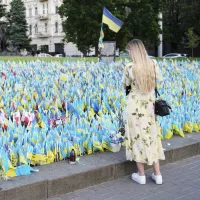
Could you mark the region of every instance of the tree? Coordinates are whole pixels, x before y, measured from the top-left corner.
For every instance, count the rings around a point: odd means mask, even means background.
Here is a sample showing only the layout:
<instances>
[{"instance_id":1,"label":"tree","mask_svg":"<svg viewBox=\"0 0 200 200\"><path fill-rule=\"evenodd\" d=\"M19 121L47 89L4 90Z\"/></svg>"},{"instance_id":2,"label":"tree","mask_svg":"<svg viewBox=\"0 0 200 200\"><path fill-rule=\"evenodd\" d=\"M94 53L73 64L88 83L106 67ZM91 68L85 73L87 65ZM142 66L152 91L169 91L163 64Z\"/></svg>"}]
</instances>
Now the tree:
<instances>
[{"instance_id":1,"label":"tree","mask_svg":"<svg viewBox=\"0 0 200 200\"><path fill-rule=\"evenodd\" d=\"M185 30L184 33L190 28L193 27L194 31L195 33L196 31L197 35L200 35L200 11L199 13L200 7L200 1L198 0L183 0L181 6L181 14L180 12L181 26L182 30Z\"/></svg>"},{"instance_id":2,"label":"tree","mask_svg":"<svg viewBox=\"0 0 200 200\"><path fill-rule=\"evenodd\" d=\"M0 18L4 17L6 14L6 10L5 5L2 5L1 3L0 8Z\"/></svg>"},{"instance_id":3,"label":"tree","mask_svg":"<svg viewBox=\"0 0 200 200\"><path fill-rule=\"evenodd\" d=\"M13 46L17 48L18 51L20 51L20 49L26 49L30 47L30 43L31 39L27 36L28 27L26 19L26 16L24 2L21 0L13 0L11 3L11 8L8 14L9 26L9 30L10 40Z\"/></svg>"},{"instance_id":4,"label":"tree","mask_svg":"<svg viewBox=\"0 0 200 200\"><path fill-rule=\"evenodd\" d=\"M6 47L8 39L8 24L6 16L7 16L6 7L6 5L0 5L0 50L3 51L7 48Z\"/></svg>"},{"instance_id":5,"label":"tree","mask_svg":"<svg viewBox=\"0 0 200 200\"><path fill-rule=\"evenodd\" d=\"M170 42L173 49L177 49L178 48L178 44L180 44L182 40L182 35L183 35L180 28L180 12L181 14L180 7L180 1L178 0L167 0L163 1L163 38L165 42Z\"/></svg>"},{"instance_id":6,"label":"tree","mask_svg":"<svg viewBox=\"0 0 200 200\"><path fill-rule=\"evenodd\" d=\"M108 9L112 9L115 4L116 3L113 3L109 0L97 0L99 1L86 0L82 1L78 0L69 1L71 0L64 0L62 5L59 9L60 14L63 18L66 17L66 18L63 23L63 29L65 33L66 37L65 38L67 42L71 42L75 43L80 51L84 53L88 52L90 48L95 47L97 52L98 46L98 42L100 35L100 30L102 19L102 13L104 5L107 5ZM106 26L104 30L106 39L111 39L110 36L111 34L109 30L109 33L107 28ZM115 11L114 14L119 17L118 11ZM116 33L112 33L114 39L116 37Z\"/></svg>"},{"instance_id":7,"label":"tree","mask_svg":"<svg viewBox=\"0 0 200 200\"><path fill-rule=\"evenodd\" d=\"M102 19L102 14L104 5L105 6L118 18L124 22L123 27L117 34L113 32L104 24L104 33L105 35L104 40L117 40L117 45L120 49L124 49L129 40L135 37L145 40L146 43L155 42L159 42L157 37L160 30L158 23L158 13L161 0L145 0L141 1L135 0L97 0L99 1L87 0L82 1L78 0L64 0L63 3L59 9L59 13L63 19L63 29L66 37L65 38L67 42L71 42L75 43L80 51L85 52L89 51L90 48L95 47L97 54L98 46L98 42L100 35L100 30Z\"/></svg>"},{"instance_id":8,"label":"tree","mask_svg":"<svg viewBox=\"0 0 200 200\"><path fill-rule=\"evenodd\" d=\"M200 35L200 11L199 13L200 7L200 1L198 0L163 0L162 6L163 18L163 25L164 31L163 29L164 35L164 41L167 42L171 43L172 49L174 50L178 50L182 45L182 40L185 33L190 27L194 27L194 31L199 35Z\"/></svg>"},{"instance_id":9,"label":"tree","mask_svg":"<svg viewBox=\"0 0 200 200\"><path fill-rule=\"evenodd\" d=\"M133 0L129 0L126 5L126 9L128 10L127 16L125 20L124 25L121 32L120 32L118 37L122 37L121 38L125 37L126 39L125 43L126 43L133 38L137 38L142 40L145 44L147 46L151 44L159 44L160 42L158 36L158 34L162 32L158 23L160 19L159 19L158 15L160 11L161 5L162 0L145 0L141 1ZM121 47L122 49L124 45L123 42Z\"/></svg>"},{"instance_id":10,"label":"tree","mask_svg":"<svg viewBox=\"0 0 200 200\"><path fill-rule=\"evenodd\" d=\"M41 49L41 53L48 53L49 52L48 49L48 45L42 45L40 51Z\"/></svg>"},{"instance_id":11,"label":"tree","mask_svg":"<svg viewBox=\"0 0 200 200\"><path fill-rule=\"evenodd\" d=\"M193 32L193 28L189 28L187 32L185 33L187 37L187 41L188 40L185 44L186 44L185 48L189 48L192 49L192 58L193 56L193 49L197 47L199 44L200 37Z\"/></svg>"}]
</instances>

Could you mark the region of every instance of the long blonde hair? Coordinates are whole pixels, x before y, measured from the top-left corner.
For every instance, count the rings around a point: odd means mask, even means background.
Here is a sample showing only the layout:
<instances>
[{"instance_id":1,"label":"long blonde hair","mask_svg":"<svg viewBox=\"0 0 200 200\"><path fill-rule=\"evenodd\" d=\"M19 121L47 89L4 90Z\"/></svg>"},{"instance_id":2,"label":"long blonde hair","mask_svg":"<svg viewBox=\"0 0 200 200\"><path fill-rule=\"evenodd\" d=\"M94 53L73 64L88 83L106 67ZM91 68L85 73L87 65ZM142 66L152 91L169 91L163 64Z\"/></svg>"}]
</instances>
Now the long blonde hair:
<instances>
[{"instance_id":1,"label":"long blonde hair","mask_svg":"<svg viewBox=\"0 0 200 200\"><path fill-rule=\"evenodd\" d=\"M133 61L133 65L132 69L133 75L135 79L140 91L143 92L152 92L155 87L155 78L154 63L148 56L145 48L143 44L140 40L136 39L133 39L133 40L129 42L127 46L127 50L129 51L129 55Z\"/></svg>"}]
</instances>

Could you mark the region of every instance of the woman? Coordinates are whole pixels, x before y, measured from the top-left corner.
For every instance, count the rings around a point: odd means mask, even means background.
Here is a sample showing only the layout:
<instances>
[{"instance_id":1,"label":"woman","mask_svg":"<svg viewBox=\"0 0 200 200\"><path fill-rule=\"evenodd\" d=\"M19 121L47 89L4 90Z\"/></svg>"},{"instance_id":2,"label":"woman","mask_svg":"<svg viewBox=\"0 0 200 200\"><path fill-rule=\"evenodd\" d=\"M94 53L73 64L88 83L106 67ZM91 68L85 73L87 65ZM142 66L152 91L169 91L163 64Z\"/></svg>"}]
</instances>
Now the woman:
<instances>
[{"instance_id":1,"label":"woman","mask_svg":"<svg viewBox=\"0 0 200 200\"><path fill-rule=\"evenodd\" d=\"M127 46L128 53L133 62L128 64L125 68L122 81L124 88L131 85L131 90L128 95L127 104L127 110L126 133L126 154L127 160L133 161L132 160L136 161L138 173L132 173L132 179L140 184L146 184L146 179L144 171L144 164L153 165L154 172L152 175L152 179L158 184L162 184L162 176L160 170L159 160L164 160L165 156L163 151L160 134L160 129L158 126L154 112L154 101L155 75L158 80L159 72L157 63L149 58L143 44L140 40L134 39Z\"/></svg>"}]
</instances>

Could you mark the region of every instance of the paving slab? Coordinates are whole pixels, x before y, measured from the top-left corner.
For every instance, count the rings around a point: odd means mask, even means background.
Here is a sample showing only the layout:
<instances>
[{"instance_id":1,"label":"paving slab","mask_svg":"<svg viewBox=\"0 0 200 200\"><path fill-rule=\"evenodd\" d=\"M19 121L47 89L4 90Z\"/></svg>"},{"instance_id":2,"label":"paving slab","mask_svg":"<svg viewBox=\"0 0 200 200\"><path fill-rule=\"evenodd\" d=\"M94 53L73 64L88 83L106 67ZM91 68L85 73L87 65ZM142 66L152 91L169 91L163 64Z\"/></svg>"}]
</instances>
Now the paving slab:
<instances>
[{"instance_id":1,"label":"paving slab","mask_svg":"<svg viewBox=\"0 0 200 200\"><path fill-rule=\"evenodd\" d=\"M147 185L140 185L131 180L130 175L125 177L103 183L99 185L93 186L86 189L80 190L70 193L49 199L52 200L114 200L175 200L200 200L200 186L199 188L200 180L200 173L197 177L197 173L200 168L200 155L194 157L173 163L168 164L162 167L161 170L163 177L164 185L157 185L151 180L152 168L146 171ZM187 169L187 173L185 173L185 169Z\"/></svg>"},{"instance_id":2,"label":"paving slab","mask_svg":"<svg viewBox=\"0 0 200 200\"><path fill-rule=\"evenodd\" d=\"M28 176L17 177L7 181L0 181L0 188L3 188L0 192L0 200L31 200L41 200L57 196L99 184L111 180L123 177L137 170L135 162L126 161L125 154L125 149L122 148L120 152L114 153L110 152L98 153L91 155L80 157L80 162L75 165L71 165L66 161L57 162L53 164L36 167L39 169L39 173L34 173ZM174 136L171 140L167 140L163 141L163 148L165 149L166 159L165 161L161 161L161 165L163 165L181 160L200 154L200 133L193 133L189 134L186 134L184 139L178 136ZM197 162L195 166L199 166ZM146 167L147 170L149 167Z\"/></svg>"}]
</instances>

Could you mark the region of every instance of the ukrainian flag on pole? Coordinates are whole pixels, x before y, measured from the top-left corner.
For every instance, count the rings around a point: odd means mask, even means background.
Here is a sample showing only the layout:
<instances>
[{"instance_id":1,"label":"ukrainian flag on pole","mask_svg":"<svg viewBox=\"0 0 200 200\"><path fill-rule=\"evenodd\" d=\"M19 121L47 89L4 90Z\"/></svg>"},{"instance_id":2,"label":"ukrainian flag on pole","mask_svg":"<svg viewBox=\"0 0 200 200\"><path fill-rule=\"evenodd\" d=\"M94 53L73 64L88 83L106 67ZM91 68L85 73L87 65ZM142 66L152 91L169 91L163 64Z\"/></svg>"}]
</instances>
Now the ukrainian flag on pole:
<instances>
[{"instance_id":1,"label":"ukrainian flag on pole","mask_svg":"<svg viewBox=\"0 0 200 200\"><path fill-rule=\"evenodd\" d=\"M104 48L103 40L104 36L103 28L103 24L107 24L110 30L111 30L117 33L121 28L123 24L123 22L111 14L109 10L108 9L104 7L102 20L101 29L99 41L99 45L98 45L100 49L103 48Z\"/></svg>"},{"instance_id":2,"label":"ukrainian flag on pole","mask_svg":"<svg viewBox=\"0 0 200 200\"><path fill-rule=\"evenodd\" d=\"M103 13L103 17L102 21L103 23L108 25L110 30L111 30L117 33L121 28L123 24L123 22L111 14L109 10L108 9L104 7Z\"/></svg>"}]
</instances>

